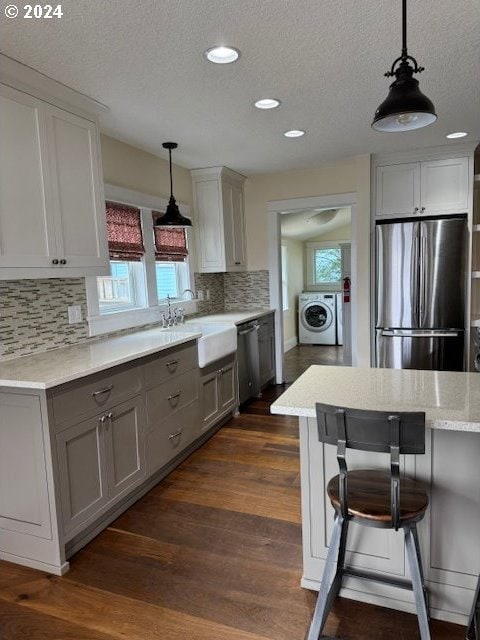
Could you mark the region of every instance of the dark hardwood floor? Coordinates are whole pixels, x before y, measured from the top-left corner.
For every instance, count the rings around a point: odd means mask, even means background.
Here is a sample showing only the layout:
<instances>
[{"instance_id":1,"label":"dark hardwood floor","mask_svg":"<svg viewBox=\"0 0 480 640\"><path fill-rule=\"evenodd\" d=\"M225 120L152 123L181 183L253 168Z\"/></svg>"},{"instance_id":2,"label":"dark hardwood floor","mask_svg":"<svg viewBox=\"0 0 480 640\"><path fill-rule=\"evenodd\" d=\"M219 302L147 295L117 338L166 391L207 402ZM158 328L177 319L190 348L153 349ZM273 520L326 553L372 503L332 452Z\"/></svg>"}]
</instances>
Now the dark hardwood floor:
<instances>
[{"instance_id":1,"label":"dark hardwood floor","mask_svg":"<svg viewBox=\"0 0 480 640\"><path fill-rule=\"evenodd\" d=\"M343 346L317 345L298 345L286 352L284 358L284 378L287 383L294 382L307 368L313 364L343 366Z\"/></svg>"},{"instance_id":2,"label":"dark hardwood floor","mask_svg":"<svg viewBox=\"0 0 480 640\"><path fill-rule=\"evenodd\" d=\"M71 570L61 578L0 561L0 640L303 640L317 595L301 588L301 542L297 419L268 415L269 404L283 389L274 386L259 400L252 402L241 416L232 420L191 457L71 559ZM414 640L419 637L415 616L339 598L328 621L326 633L345 640ZM463 627L432 621L432 640L464 640Z\"/></svg>"}]
</instances>

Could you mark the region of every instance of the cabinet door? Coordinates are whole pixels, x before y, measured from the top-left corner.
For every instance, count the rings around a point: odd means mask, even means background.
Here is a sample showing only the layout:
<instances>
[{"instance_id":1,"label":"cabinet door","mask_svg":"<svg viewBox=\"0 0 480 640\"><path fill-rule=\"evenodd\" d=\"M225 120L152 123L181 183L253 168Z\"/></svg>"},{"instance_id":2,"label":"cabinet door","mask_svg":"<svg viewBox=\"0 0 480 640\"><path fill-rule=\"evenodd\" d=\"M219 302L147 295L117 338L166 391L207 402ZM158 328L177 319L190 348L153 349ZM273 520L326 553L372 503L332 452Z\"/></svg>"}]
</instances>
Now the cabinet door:
<instances>
[{"instance_id":1,"label":"cabinet door","mask_svg":"<svg viewBox=\"0 0 480 640\"><path fill-rule=\"evenodd\" d=\"M1 85L0 92L0 267L50 267L56 255L53 214L52 209L50 177L46 147L46 129L44 103L26 94Z\"/></svg>"},{"instance_id":2,"label":"cabinet door","mask_svg":"<svg viewBox=\"0 0 480 640\"><path fill-rule=\"evenodd\" d=\"M200 379L200 396L201 418L201 427L200 432L202 432L209 428L215 421L219 414L220 410L219 388L218 381L218 371L212 371L214 372L202 376Z\"/></svg>"},{"instance_id":3,"label":"cabinet door","mask_svg":"<svg viewBox=\"0 0 480 640\"><path fill-rule=\"evenodd\" d=\"M63 519L67 538L73 535L82 528L82 524L103 508L106 504L108 499L107 481L105 467L104 428L105 422L101 421L100 417L96 416L59 433L57 437L57 452L59 469Z\"/></svg>"},{"instance_id":4,"label":"cabinet door","mask_svg":"<svg viewBox=\"0 0 480 640\"><path fill-rule=\"evenodd\" d=\"M417 214L420 208L420 163L405 163L396 165L378 166L376 172L376 216L411 216Z\"/></svg>"},{"instance_id":5,"label":"cabinet door","mask_svg":"<svg viewBox=\"0 0 480 640\"><path fill-rule=\"evenodd\" d=\"M49 495L48 495L46 463L44 445L42 415L39 397L13 393L0 393L0 529L17 533L28 534L41 538L51 538L52 534Z\"/></svg>"},{"instance_id":6,"label":"cabinet door","mask_svg":"<svg viewBox=\"0 0 480 640\"><path fill-rule=\"evenodd\" d=\"M224 226L223 228L222 197L220 183L218 179L194 182L195 207L197 218L196 229L199 255L198 259L200 272L216 272L225 270L225 246L223 240Z\"/></svg>"},{"instance_id":7,"label":"cabinet door","mask_svg":"<svg viewBox=\"0 0 480 640\"><path fill-rule=\"evenodd\" d=\"M225 239L225 254L227 270L232 271L244 270L246 266L244 218L243 191L240 186L227 183L224 183L222 188L223 198L224 227Z\"/></svg>"},{"instance_id":8,"label":"cabinet door","mask_svg":"<svg viewBox=\"0 0 480 640\"><path fill-rule=\"evenodd\" d=\"M238 403L237 365L236 359L220 368L218 376L219 396L219 410L221 414L235 407Z\"/></svg>"},{"instance_id":9,"label":"cabinet door","mask_svg":"<svg viewBox=\"0 0 480 640\"><path fill-rule=\"evenodd\" d=\"M101 183L101 171L98 163L99 153L95 123L54 107L48 107L47 116L47 126L49 155L52 171L55 219L55 233L58 258L66 261L64 271L69 268L82 267L101 267L108 268L108 255L106 239L106 223L103 190Z\"/></svg>"},{"instance_id":10,"label":"cabinet door","mask_svg":"<svg viewBox=\"0 0 480 640\"><path fill-rule=\"evenodd\" d=\"M108 413L105 423L105 438L106 464L108 483L108 496L110 501L143 479L145 475L145 434L146 424L144 407L141 397L136 397L117 406Z\"/></svg>"},{"instance_id":11,"label":"cabinet door","mask_svg":"<svg viewBox=\"0 0 480 640\"><path fill-rule=\"evenodd\" d=\"M263 332L259 331L259 356L260 378L260 384L262 387L275 376L275 359L274 338L274 334L271 332Z\"/></svg>"},{"instance_id":12,"label":"cabinet door","mask_svg":"<svg viewBox=\"0 0 480 640\"><path fill-rule=\"evenodd\" d=\"M425 162L421 162L421 212L425 215L430 215L446 213L467 213L469 202L469 161L468 157Z\"/></svg>"}]
</instances>

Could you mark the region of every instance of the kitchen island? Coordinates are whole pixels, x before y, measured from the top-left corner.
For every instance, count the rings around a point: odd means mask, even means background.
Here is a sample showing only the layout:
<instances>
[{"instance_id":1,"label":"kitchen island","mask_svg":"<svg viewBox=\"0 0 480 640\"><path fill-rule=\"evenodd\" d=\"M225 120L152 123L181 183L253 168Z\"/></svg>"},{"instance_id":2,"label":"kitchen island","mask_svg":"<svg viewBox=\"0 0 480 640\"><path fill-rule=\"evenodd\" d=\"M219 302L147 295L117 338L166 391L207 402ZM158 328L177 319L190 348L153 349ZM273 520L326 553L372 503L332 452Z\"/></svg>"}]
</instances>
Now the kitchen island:
<instances>
[{"instance_id":1,"label":"kitchen island","mask_svg":"<svg viewBox=\"0 0 480 640\"><path fill-rule=\"evenodd\" d=\"M396 411L424 411L426 415L426 453L422 456L409 456L402 460L402 473L424 481L430 489L430 505L425 518L419 526L426 584L430 594L430 611L432 617L466 625L480 569L480 389L480 376L476 373L445 372L325 366L310 367L271 407L272 413L299 416L301 471L303 550L303 587L319 590L333 521L333 510L326 499L326 484L331 477L337 474L336 447L318 442L315 408L316 402L362 409ZM397 577L408 576L402 532L368 529L352 524L349 531L347 564ZM344 581L341 596L415 613L412 593L394 587L349 578ZM350 468L388 468L389 458L385 455L349 450L346 457Z\"/></svg>"}]
</instances>

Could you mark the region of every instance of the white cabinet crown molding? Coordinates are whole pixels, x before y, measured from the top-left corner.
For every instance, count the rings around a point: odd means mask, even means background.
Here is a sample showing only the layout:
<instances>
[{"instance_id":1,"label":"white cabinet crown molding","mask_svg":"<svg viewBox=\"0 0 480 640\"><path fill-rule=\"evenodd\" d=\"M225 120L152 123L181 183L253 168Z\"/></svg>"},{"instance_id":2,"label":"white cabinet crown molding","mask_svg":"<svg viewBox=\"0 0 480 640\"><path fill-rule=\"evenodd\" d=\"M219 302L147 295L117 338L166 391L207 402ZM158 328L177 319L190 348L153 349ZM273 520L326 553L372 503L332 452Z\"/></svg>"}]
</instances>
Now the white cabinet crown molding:
<instances>
[{"instance_id":1,"label":"white cabinet crown molding","mask_svg":"<svg viewBox=\"0 0 480 640\"><path fill-rule=\"evenodd\" d=\"M217 167L212 167L192 169L191 174L195 180L200 180L205 177L206 179L215 177L219 178L223 178L227 180L236 182L242 186L247 177L235 171L223 166L219 166Z\"/></svg>"},{"instance_id":2,"label":"white cabinet crown molding","mask_svg":"<svg viewBox=\"0 0 480 640\"><path fill-rule=\"evenodd\" d=\"M108 106L45 75L40 72L5 55L0 53L0 82L34 96L56 106L72 111L83 117L93 119L110 110Z\"/></svg>"},{"instance_id":3,"label":"white cabinet crown molding","mask_svg":"<svg viewBox=\"0 0 480 640\"><path fill-rule=\"evenodd\" d=\"M449 158L455 158L465 156L471 156L479 142L479 140L474 142L457 144L449 144L426 148L422 148L400 152L376 154L372 155L372 168L381 165L389 165Z\"/></svg>"}]
</instances>

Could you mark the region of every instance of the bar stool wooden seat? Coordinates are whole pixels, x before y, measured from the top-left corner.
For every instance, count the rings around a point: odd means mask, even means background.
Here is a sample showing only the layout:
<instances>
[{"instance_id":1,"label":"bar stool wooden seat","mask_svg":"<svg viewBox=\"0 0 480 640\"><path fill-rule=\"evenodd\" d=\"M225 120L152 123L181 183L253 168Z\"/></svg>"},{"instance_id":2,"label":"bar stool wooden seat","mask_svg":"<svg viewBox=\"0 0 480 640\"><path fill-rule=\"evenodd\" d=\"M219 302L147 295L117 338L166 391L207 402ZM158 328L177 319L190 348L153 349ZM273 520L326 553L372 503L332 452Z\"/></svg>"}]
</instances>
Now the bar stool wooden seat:
<instances>
[{"instance_id":1,"label":"bar stool wooden seat","mask_svg":"<svg viewBox=\"0 0 480 640\"><path fill-rule=\"evenodd\" d=\"M423 517L428 506L428 495L422 483L409 478L400 477L400 455L425 454L425 414L421 412L389 412L360 410L317 403L316 407L319 441L337 446L337 457L340 473L328 482L327 493L335 510L335 520L318 598L306 640L319 640L334 599L338 594L345 576L372 580L413 591L418 616L421 640L430 640L428 605L428 596L424 584L421 558L416 525ZM348 526L350 522L372 527L398 530L403 529L406 549L411 575L411 582L359 570L346 565L345 560ZM348 471L346 460L347 448L390 454L390 472L370 469Z\"/></svg>"}]
</instances>

